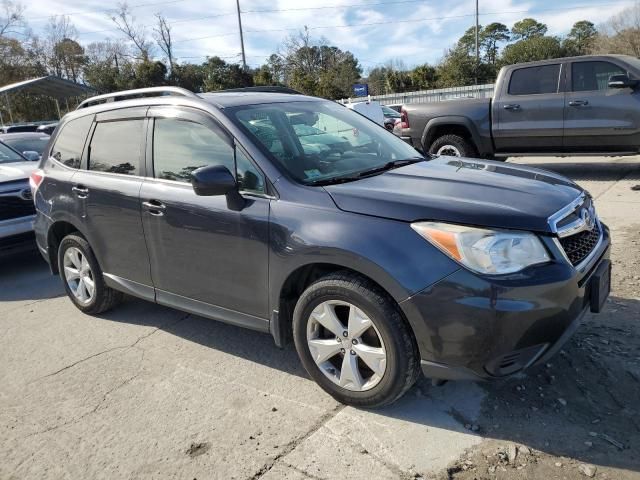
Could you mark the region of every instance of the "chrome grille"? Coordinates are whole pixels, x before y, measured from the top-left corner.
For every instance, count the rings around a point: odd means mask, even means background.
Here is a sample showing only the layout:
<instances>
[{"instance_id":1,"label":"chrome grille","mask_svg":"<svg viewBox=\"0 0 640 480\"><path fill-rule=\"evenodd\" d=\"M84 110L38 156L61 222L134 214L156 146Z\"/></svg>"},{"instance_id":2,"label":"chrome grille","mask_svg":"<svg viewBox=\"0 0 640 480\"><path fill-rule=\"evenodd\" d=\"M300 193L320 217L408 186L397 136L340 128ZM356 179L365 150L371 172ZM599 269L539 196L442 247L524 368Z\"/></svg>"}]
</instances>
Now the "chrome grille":
<instances>
[{"instance_id":1,"label":"chrome grille","mask_svg":"<svg viewBox=\"0 0 640 480\"><path fill-rule=\"evenodd\" d=\"M597 226L590 230L586 230L573 235L562 238L559 240L569 260L574 266L579 264L586 259L596 246L600 238L600 228Z\"/></svg>"}]
</instances>

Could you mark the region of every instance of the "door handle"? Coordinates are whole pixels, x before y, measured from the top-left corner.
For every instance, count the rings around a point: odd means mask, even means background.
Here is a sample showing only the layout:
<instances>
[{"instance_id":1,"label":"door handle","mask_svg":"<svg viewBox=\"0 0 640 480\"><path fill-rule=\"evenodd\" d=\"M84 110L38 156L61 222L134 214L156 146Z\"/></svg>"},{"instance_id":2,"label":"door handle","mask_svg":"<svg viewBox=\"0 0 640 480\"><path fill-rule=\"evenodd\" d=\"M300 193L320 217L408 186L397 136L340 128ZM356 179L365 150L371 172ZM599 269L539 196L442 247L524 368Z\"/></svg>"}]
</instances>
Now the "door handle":
<instances>
[{"instance_id":1,"label":"door handle","mask_svg":"<svg viewBox=\"0 0 640 480\"><path fill-rule=\"evenodd\" d=\"M152 215L156 216L160 216L164 215L164 210L167 208L164 204L156 200L143 201L142 204L143 208Z\"/></svg>"},{"instance_id":2,"label":"door handle","mask_svg":"<svg viewBox=\"0 0 640 480\"><path fill-rule=\"evenodd\" d=\"M588 105L589 102L586 100L573 100L569 102L569 105L575 107Z\"/></svg>"},{"instance_id":3,"label":"door handle","mask_svg":"<svg viewBox=\"0 0 640 480\"><path fill-rule=\"evenodd\" d=\"M510 110L515 111L520 110L520 105L518 104L506 104L502 107L506 110Z\"/></svg>"},{"instance_id":4,"label":"door handle","mask_svg":"<svg viewBox=\"0 0 640 480\"><path fill-rule=\"evenodd\" d=\"M73 193L75 193L78 198L87 198L89 193L89 189L81 185L76 185L71 188L71 189Z\"/></svg>"}]
</instances>

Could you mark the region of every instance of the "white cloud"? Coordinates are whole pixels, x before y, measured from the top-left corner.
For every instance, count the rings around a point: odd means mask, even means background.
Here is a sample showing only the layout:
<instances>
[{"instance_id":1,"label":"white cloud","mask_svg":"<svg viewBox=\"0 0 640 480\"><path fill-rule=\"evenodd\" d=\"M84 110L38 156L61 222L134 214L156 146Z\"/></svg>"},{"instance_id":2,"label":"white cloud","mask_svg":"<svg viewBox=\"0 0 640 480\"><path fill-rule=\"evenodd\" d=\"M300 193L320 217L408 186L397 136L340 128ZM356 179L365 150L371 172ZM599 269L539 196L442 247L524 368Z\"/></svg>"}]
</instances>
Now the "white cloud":
<instances>
[{"instance_id":1,"label":"white cloud","mask_svg":"<svg viewBox=\"0 0 640 480\"><path fill-rule=\"evenodd\" d=\"M313 37L323 37L336 46L353 52L367 68L394 58L400 58L409 66L426 62L435 63L467 28L474 24L474 2L470 0L429 0L391 4L393 0L384 0L388 5L361 6L346 8L326 8L364 3L364 0L241 0L246 51L250 65L257 65L278 48L285 37L308 26ZM155 23L154 14L160 12L172 21L176 51L179 57L194 57L190 61L204 60L205 55L227 57L231 60L239 60L240 47L234 0L217 0L211 3L194 0L177 0L173 2L146 6L133 9L133 13L139 23L150 25ZM576 20L586 19L599 23L629 4L623 1L607 6L605 15L597 0L571 0L579 3L578 8L568 9L572 4L563 3L552 4L544 0L480 0L480 24L498 21L508 25L528 15L549 24L549 34L564 35ZM27 19L35 33L41 32L47 21L46 16L64 13L77 13L70 18L81 34L80 40L85 43L119 35L116 31L89 33L115 27L103 10L117 8L117 2L92 0L29 0L27 6ZM257 13L256 10L283 10L287 11ZM369 0L365 3L381 3L381 0ZM157 3L163 0L152 0L146 3ZM593 7L583 6L592 2Z\"/></svg>"}]
</instances>

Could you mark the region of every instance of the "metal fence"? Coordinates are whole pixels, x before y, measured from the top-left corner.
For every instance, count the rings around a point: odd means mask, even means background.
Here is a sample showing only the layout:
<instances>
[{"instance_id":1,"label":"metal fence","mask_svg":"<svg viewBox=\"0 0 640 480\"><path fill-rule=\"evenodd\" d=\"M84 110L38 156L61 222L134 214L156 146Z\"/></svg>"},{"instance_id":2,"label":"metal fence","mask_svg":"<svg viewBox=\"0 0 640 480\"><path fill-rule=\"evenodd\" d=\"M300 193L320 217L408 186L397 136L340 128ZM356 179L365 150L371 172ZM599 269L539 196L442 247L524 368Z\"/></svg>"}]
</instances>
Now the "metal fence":
<instances>
[{"instance_id":1,"label":"metal fence","mask_svg":"<svg viewBox=\"0 0 640 480\"><path fill-rule=\"evenodd\" d=\"M371 100L376 100L385 105L416 103L425 103L464 98L488 98L493 96L494 84L478 85L419 91L371 96ZM359 98L352 98L351 101L357 101Z\"/></svg>"}]
</instances>

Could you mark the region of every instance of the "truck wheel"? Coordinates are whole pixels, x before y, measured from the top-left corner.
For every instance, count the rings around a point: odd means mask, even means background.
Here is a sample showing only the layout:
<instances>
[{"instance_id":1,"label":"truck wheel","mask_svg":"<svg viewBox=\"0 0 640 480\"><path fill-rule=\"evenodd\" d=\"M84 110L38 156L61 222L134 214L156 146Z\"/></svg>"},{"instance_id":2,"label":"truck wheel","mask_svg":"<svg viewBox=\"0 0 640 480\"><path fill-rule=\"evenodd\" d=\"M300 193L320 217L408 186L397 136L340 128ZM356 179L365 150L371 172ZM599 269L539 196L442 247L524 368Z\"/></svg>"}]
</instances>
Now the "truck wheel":
<instances>
[{"instance_id":1,"label":"truck wheel","mask_svg":"<svg viewBox=\"0 0 640 480\"><path fill-rule=\"evenodd\" d=\"M414 384L419 374L419 353L411 331L394 300L372 282L350 272L342 272L323 277L307 288L298 300L293 317L293 333L296 349L303 365L311 377L327 392L341 403L366 408L382 407L395 401Z\"/></svg>"},{"instance_id":2,"label":"truck wheel","mask_svg":"<svg viewBox=\"0 0 640 480\"><path fill-rule=\"evenodd\" d=\"M477 157L477 152L473 144L466 139L458 135L452 134L448 134L437 138L433 141L429 149L429 153L436 155L446 156L467 157Z\"/></svg>"}]
</instances>

